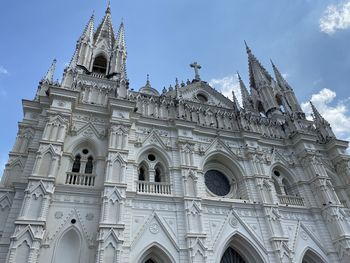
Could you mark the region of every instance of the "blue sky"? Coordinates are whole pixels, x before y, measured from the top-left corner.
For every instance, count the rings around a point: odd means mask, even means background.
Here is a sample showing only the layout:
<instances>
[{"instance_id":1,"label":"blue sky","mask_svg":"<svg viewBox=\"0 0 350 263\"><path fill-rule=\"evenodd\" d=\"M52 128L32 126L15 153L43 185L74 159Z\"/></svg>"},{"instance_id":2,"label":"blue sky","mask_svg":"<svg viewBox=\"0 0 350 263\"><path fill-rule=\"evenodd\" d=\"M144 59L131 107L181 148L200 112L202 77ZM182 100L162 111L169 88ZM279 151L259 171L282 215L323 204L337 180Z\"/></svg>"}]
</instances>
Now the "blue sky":
<instances>
[{"instance_id":1,"label":"blue sky","mask_svg":"<svg viewBox=\"0 0 350 263\"><path fill-rule=\"evenodd\" d=\"M232 89L237 89L236 73L237 69L248 85L247 58L243 41L247 41L253 52L271 73L270 59L272 59L294 89L300 102L304 103L311 99L329 121L339 138L350 139L349 89L350 74L350 0L339 1L329 0L249 0L223 0L219 1L199 0L167 0L129 1L111 0L112 16L115 29L124 20L128 53L127 65L131 88L137 89L146 82L146 74L150 74L150 79L153 86L160 90L165 86L174 85L175 79L184 80L193 78L193 72L189 66L190 62L197 61L202 65L201 77L211 83L225 94L230 94ZM95 11L95 24L100 23L108 1L87 0L33 1L2 1L0 12L1 35L0 48L0 120L2 124L0 131L0 171L7 160L7 155L14 142L17 131L17 122L22 119L21 98L32 99L40 80L47 70L53 58L58 60L57 69L55 78L60 79L66 63L70 61L76 42L93 11ZM303 103L304 110L308 113L310 109Z\"/></svg>"}]
</instances>

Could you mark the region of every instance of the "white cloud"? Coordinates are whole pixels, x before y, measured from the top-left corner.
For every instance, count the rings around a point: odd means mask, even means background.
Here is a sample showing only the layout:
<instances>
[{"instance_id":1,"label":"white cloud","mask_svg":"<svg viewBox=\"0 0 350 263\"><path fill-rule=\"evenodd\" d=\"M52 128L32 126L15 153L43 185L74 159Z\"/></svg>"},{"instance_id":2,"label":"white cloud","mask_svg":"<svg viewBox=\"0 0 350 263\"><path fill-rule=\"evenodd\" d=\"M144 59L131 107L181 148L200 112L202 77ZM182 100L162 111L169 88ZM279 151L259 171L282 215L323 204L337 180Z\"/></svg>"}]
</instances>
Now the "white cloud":
<instances>
[{"instance_id":1,"label":"white cloud","mask_svg":"<svg viewBox=\"0 0 350 263\"><path fill-rule=\"evenodd\" d=\"M328 5L324 13L319 22L319 24L321 31L326 33L328 34L332 34L336 32L337 30L346 29L350 27L350 0L347 0L343 1L339 4L335 5L335 4Z\"/></svg>"},{"instance_id":2,"label":"white cloud","mask_svg":"<svg viewBox=\"0 0 350 263\"><path fill-rule=\"evenodd\" d=\"M0 65L0 74L8 75L9 73L7 69Z\"/></svg>"},{"instance_id":3,"label":"white cloud","mask_svg":"<svg viewBox=\"0 0 350 263\"><path fill-rule=\"evenodd\" d=\"M320 113L330 124L334 133L335 133L338 138L346 140L350 140L350 115L349 111L350 101L350 97L339 101L334 106L330 105L335 101L336 97L336 92L326 88L324 88L319 92L311 96L311 100ZM301 104L303 111L307 114L309 119L311 118L310 114L312 113L311 107L308 101Z\"/></svg>"},{"instance_id":4,"label":"white cloud","mask_svg":"<svg viewBox=\"0 0 350 263\"><path fill-rule=\"evenodd\" d=\"M241 95L238 78L237 74L233 74L222 78L220 79L211 79L209 82L210 85L219 91L225 96L229 98L231 100L233 100L232 93L233 90L239 102L241 103Z\"/></svg>"}]
</instances>

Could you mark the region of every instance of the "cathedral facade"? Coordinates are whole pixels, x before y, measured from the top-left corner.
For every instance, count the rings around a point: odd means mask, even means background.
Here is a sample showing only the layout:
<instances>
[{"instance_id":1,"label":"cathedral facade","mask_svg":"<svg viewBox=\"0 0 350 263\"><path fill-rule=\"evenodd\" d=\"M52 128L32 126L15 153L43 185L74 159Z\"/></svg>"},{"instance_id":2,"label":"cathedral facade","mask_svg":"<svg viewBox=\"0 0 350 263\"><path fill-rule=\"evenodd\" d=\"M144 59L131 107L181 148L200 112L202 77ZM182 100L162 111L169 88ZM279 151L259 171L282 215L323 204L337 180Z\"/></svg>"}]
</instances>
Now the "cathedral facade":
<instances>
[{"instance_id":1,"label":"cathedral facade","mask_svg":"<svg viewBox=\"0 0 350 263\"><path fill-rule=\"evenodd\" d=\"M336 138L329 124L312 104L313 120L307 120L291 87L272 63L275 78L265 69L247 46L250 92L239 76L242 100L239 104L234 93L231 101L200 78L200 64L192 63L195 75L192 81L177 82L160 93L151 84L148 78L145 85L137 91L129 88L126 66L127 54L123 22L116 33L113 29L109 6L100 24L95 29L93 15L79 39L73 56L60 83L53 80L55 61L39 84L34 100L23 100L24 118L19 123L18 134L0 183L0 262L13 263L118 263L300 263L350 263L350 158L346 153L348 143Z\"/></svg>"}]
</instances>

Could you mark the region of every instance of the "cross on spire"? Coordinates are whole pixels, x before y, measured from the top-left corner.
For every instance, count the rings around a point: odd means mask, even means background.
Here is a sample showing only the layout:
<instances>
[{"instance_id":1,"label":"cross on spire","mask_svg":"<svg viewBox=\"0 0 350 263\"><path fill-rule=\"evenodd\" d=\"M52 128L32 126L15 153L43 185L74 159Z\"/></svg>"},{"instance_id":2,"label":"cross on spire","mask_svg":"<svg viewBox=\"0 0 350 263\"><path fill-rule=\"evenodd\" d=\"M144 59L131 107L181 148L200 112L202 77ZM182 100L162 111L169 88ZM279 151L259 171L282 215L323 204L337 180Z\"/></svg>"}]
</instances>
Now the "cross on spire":
<instances>
[{"instance_id":1,"label":"cross on spire","mask_svg":"<svg viewBox=\"0 0 350 263\"><path fill-rule=\"evenodd\" d=\"M194 68L195 74L195 80L200 80L199 69L201 69L201 66L196 62L192 62L194 63L190 64L190 67Z\"/></svg>"}]
</instances>

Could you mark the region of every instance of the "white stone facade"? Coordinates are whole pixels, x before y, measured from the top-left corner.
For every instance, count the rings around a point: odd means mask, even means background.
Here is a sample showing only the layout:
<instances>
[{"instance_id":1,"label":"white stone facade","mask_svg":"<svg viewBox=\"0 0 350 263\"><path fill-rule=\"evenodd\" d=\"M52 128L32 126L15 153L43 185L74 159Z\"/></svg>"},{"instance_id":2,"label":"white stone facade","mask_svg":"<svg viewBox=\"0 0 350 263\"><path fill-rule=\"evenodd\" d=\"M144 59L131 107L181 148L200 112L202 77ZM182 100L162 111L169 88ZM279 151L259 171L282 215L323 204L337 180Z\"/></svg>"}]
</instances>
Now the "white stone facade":
<instances>
[{"instance_id":1,"label":"white stone facade","mask_svg":"<svg viewBox=\"0 0 350 263\"><path fill-rule=\"evenodd\" d=\"M190 64L196 71L195 79L164 90L161 95L149 82L137 92L130 89L125 68L127 56L123 23L115 37L108 7L100 25L94 31L94 16L90 20L78 42L72 61L66 69L61 84L53 81L55 61L41 82L34 100L23 100L24 118L19 124L18 134L0 185L0 262L15 263L77 263L108 263L117 262L148 263L203 262L207 263L232 262L262 263L275 262L311 263L315 262L350 263L350 157L346 154L347 142L336 139L329 125L314 108L314 121L307 120L299 105L292 89L273 64L276 78L272 78L247 47L250 75L250 94L240 79L244 107L220 94L199 78L199 64ZM214 178L210 177L208 171L214 171Z\"/></svg>"}]
</instances>

